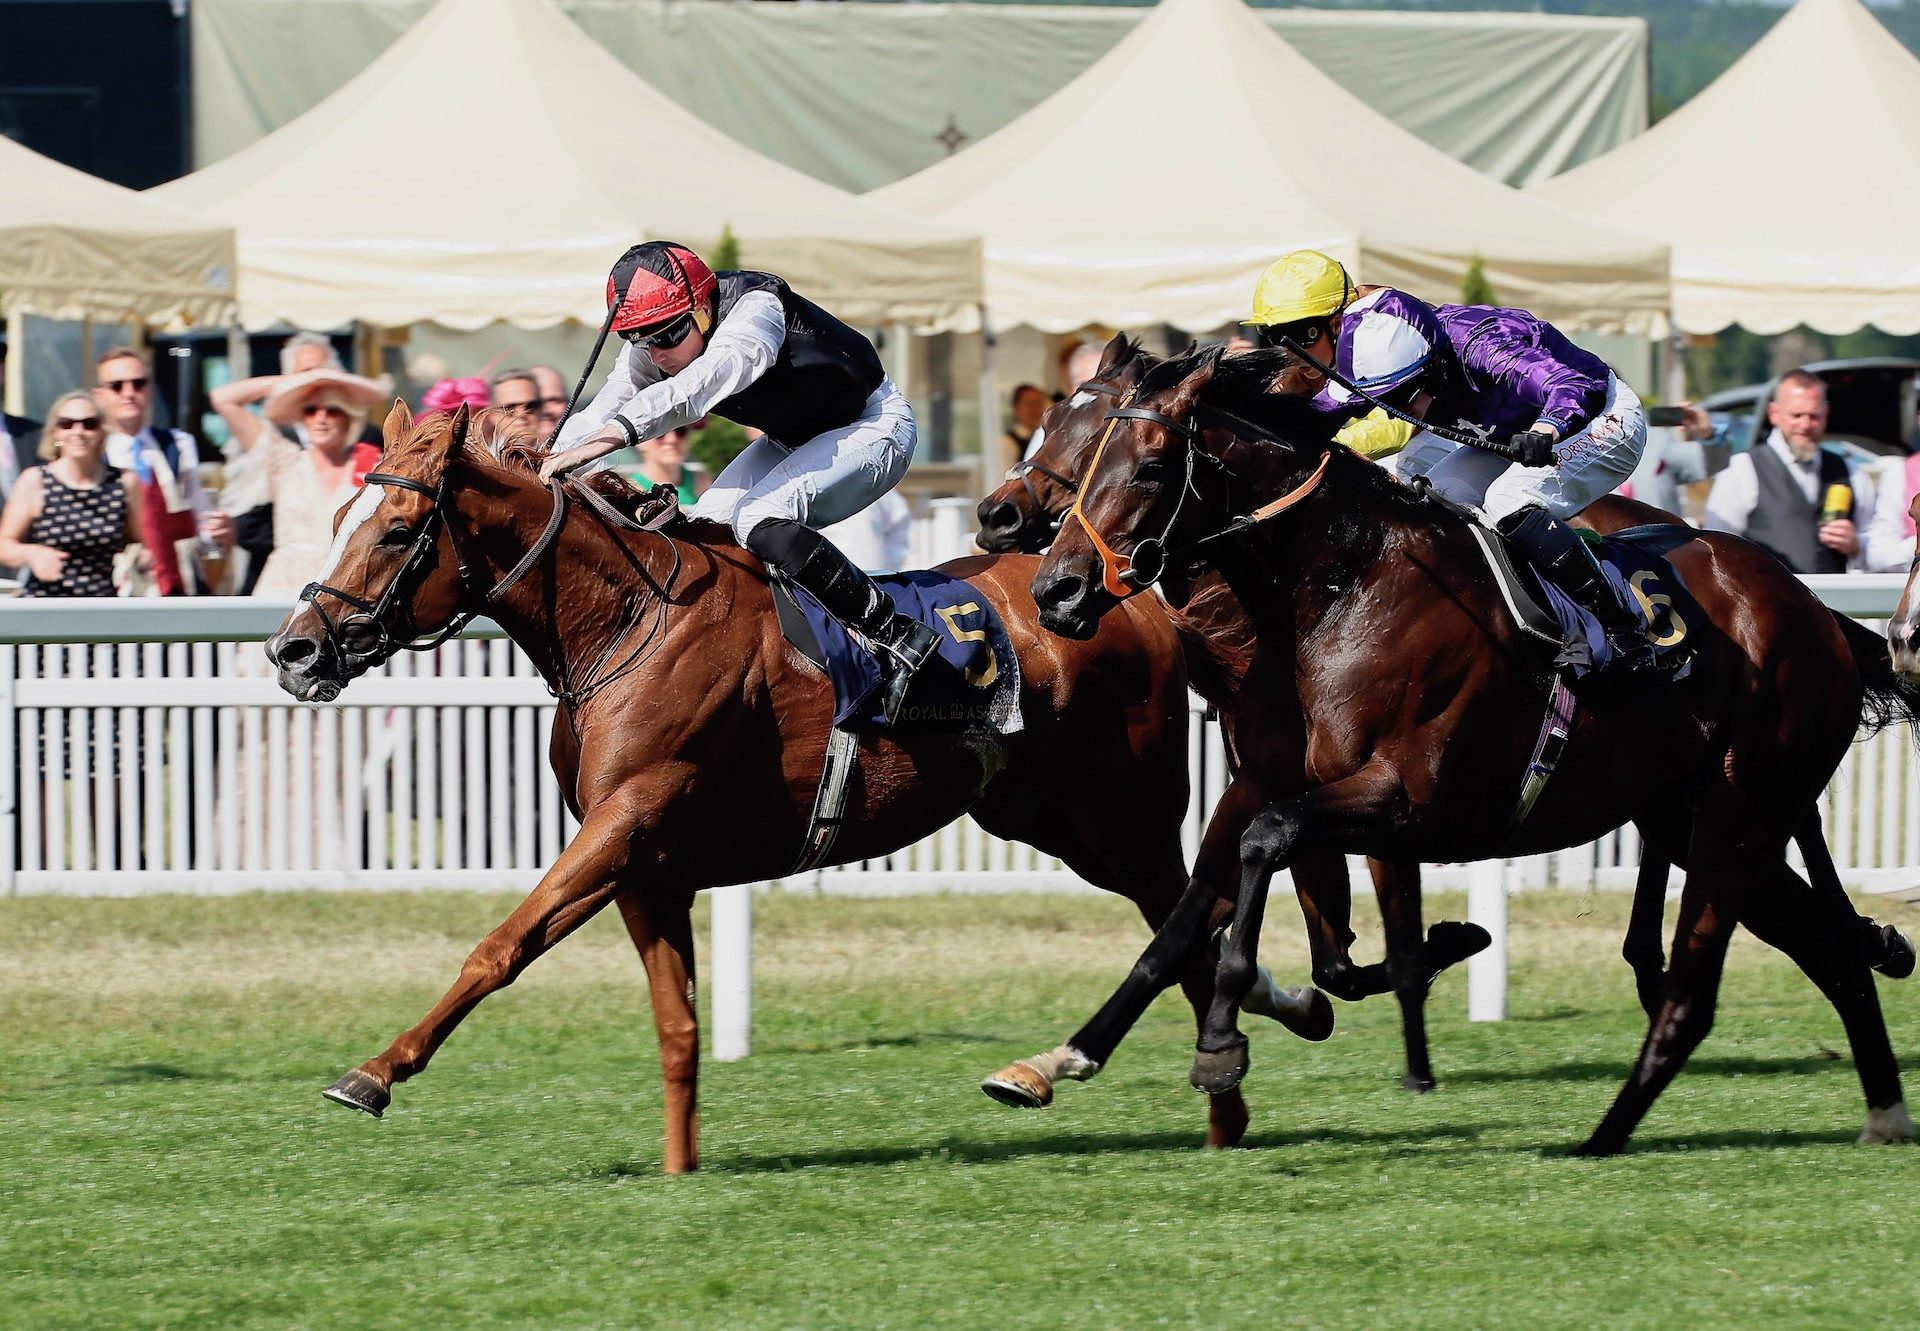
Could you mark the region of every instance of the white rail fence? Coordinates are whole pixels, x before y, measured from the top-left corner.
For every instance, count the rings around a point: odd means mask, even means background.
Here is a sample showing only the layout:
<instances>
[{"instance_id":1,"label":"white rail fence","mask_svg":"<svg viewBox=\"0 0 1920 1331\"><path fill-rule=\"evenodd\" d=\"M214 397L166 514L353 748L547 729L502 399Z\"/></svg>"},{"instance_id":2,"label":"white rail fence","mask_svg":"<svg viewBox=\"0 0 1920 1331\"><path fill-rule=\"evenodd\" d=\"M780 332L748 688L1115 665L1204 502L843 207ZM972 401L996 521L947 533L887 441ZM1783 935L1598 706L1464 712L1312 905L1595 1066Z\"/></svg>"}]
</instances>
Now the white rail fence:
<instances>
[{"instance_id":1,"label":"white rail fence","mask_svg":"<svg viewBox=\"0 0 1920 1331\"><path fill-rule=\"evenodd\" d=\"M204 893L307 888L528 888L576 829L545 762L555 705L524 656L487 624L430 653L406 655L355 683L335 705L295 704L270 678L259 646L289 610L283 603L194 600L0 603L0 886L0 894L128 895L160 891ZM1907 727L1897 727L1854 748L1825 798L1826 829L1844 882L1858 890L1893 890L1920 882L1920 775ZM786 880L784 887L864 895L997 890L1091 891L1056 860L993 837L965 818L896 854ZM1517 887L1630 887L1637 873L1639 843L1630 828L1590 845L1495 866L1431 866L1426 880L1440 886L1476 886L1477 916ZM1227 774L1217 726L1203 722L1189 736L1192 789L1184 833L1190 857ZM1809 579L1835 607L1861 616L1889 614L1902 579L1883 576ZM746 926L742 896L725 906L726 917ZM738 950L720 967L745 974Z\"/></svg>"}]
</instances>

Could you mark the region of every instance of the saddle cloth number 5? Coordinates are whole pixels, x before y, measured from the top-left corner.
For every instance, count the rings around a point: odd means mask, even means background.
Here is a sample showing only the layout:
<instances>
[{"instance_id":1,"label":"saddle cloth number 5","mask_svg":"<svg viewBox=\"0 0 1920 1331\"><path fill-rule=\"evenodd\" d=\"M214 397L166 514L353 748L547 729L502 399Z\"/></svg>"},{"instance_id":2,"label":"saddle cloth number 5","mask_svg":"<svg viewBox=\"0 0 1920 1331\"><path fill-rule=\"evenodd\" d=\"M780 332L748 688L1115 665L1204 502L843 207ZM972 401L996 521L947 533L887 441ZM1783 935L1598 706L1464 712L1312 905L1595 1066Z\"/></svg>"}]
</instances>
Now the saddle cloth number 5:
<instances>
[{"instance_id":1,"label":"saddle cloth number 5","mask_svg":"<svg viewBox=\"0 0 1920 1331\"><path fill-rule=\"evenodd\" d=\"M948 633L957 644L980 642L985 653L984 666L970 668L963 672L963 678L968 685L983 688L991 685L998 678L998 668L984 628L964 628L957 622L962 616L980 613L982 607L976 602L971 601L959 605L938 607L937 612Z\"/></svg>"}]
</instances>

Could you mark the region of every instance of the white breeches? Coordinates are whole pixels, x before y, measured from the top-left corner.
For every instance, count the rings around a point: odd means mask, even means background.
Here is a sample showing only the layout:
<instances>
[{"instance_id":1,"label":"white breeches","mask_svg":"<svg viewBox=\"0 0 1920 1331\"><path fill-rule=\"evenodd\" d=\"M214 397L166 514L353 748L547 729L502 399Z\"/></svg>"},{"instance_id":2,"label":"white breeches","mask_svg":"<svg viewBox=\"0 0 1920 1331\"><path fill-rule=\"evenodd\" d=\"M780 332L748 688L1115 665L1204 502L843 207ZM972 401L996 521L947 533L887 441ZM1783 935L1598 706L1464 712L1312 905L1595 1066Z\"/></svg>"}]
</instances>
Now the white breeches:
<instances>
[{"instance_id":1,"label":"white breeches","mask_svg":"<svg viewBox=\"0 0 1920 1331\"><path fill-rule=\"evenodd\" d=\"M1416 435L1396 458L1396 472L1404 482L1424 474L1441 497L1479 510L1490 525L1531 504L1545 507L1556 518L1567 519L1624 483L1637 465L1647 442L1647 424L1642 404L1631 387L1610 376L1605 406L1586 428L1559 442L1554 449L1556 466L1527 469L1485 449L1439 440L1424 432Z\"/></svg>"},{"instance_id":2,"label":"white breeches","mask_svg":"<svg viewBox=\"0 0 1920 1331\"><path fill-rule=\"evenodd\" d=\"M753 528L772 519L792 519L816 530L850 518L894 487L905 474L914 452L916 429L910 404L888 378L869 396L861 416L849 425L824 433L789 450L764 437L752 443L727 465L690 511L695 516L727 523L743 543Z\"/></svg>"}]
</instances>

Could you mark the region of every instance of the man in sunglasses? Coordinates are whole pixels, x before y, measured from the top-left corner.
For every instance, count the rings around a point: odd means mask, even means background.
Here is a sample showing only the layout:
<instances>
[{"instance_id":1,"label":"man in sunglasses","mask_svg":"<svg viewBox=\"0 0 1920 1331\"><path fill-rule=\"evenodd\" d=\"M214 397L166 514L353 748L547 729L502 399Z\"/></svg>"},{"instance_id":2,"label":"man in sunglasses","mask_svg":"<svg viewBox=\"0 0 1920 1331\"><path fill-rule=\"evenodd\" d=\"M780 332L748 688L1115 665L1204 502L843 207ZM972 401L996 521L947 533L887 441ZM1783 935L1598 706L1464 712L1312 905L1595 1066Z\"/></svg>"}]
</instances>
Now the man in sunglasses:
<instances>
[{"instance_id":1,"label":"man in sunglasses","mask_svg":"<svg viewBox=\"0 0 1920 1331\"><path fill-rule=\"evenodd\" d=\"M605 386L563 429L541 474L552 477L714 413L763 433L719 474L691 513L730 524L740 543L872 645L883 669L883 708L889 721L897 720L913 676L935 652L939 639L928 627L896 612L885 594L817 530L860 512L900 482L916 443L914 415L867 339L769 273L746 271L715 273L689 248L651 241L631 249L615 264L608 282L609 327L627 342Z\"/></svg>"},{"instance_id":2,"label":"man in sunglasses","mask_svg":"<svg viewBox=\"0 0 1920 1331\"><path fill-rule=\"evenodd\" d=\"M198 443L190 433L152 425L153 380L150 362L142 352L126 346L111 349L97 360L94 396L108 427L107 458L110 465L133 472L140 482L143 534L154 584L161 595L187 595L206 588L195 558L202 536L222 553L233 545L234 531L228 516L213 507L198 475Z\"/></svg>"},{"instance_id":3,"label":"man in sunglasses","mask_svg":"<svg viewBox=\"0 0 1920 1331\"><path fill-rule=\"evenodd\" d=\"M1256 286L1251 322L1262 345L1301 349L1334 372L1314 401L1327 413L1355 420L1383 403L1401 415L1477 437L1478 447L1413 430L1397 468L1404 480L1423 475L1441 497L1473 509L1518 547L1544 576L1595 614L1624 670L1656 665L1640 607L1621 598L1584 541L1565 521L1628 479L1647 444L1647 423L1639 398L1607 365L1525 310L1491 306L1431 306L1393 287L1357 288L1342 265L1320 252L1300 249L1269 265Z\"/></svg>"}]
</instances>

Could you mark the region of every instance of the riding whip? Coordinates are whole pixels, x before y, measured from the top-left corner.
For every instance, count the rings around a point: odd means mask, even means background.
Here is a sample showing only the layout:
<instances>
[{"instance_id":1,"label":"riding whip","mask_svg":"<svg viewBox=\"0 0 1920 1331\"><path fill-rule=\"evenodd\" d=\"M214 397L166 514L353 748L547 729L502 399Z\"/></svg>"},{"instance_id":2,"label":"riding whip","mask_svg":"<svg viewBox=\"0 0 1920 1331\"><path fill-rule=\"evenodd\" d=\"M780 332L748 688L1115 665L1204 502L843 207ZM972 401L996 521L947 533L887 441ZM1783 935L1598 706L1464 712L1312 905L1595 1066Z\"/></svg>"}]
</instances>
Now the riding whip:
<instances>
[{"instance_id":1,"label":"riding whip","mask_svg":"<svg viewBox=\"0 0 1920 1331\"><path fill-rule=\"evenodd\" d=\"M1509 446L1496 443L1488 437L1425 422L1391 406L1342 375L1331 366L1322 362L1291 336L1283 336L1279 339L1282 346L1327 378L1393 418L1412 425L1443 440L1478 448L1518 461L1517 451Z\"/></svg>"}]
</instances>

